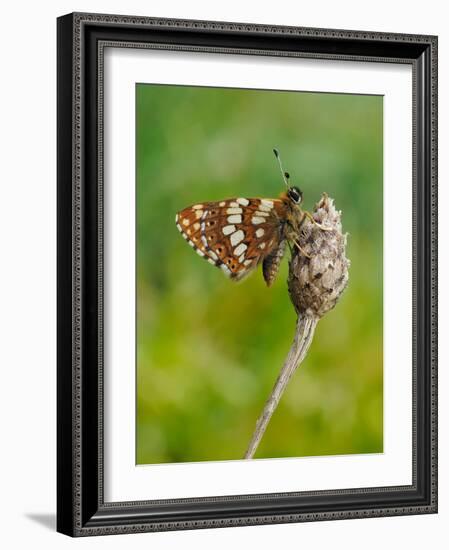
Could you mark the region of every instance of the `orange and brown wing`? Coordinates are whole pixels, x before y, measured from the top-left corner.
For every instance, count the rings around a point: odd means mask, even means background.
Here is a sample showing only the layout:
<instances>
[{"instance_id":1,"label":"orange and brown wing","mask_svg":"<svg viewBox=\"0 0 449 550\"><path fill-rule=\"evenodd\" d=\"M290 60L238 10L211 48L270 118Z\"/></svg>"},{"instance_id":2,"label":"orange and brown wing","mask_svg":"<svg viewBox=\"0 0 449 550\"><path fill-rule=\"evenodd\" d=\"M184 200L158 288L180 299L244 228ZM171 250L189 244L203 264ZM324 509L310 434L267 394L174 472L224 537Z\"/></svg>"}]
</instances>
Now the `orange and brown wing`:
<instances>
[{"instance_id":1,"label":"orange and brown wing","mask_svg":"<svg viewBox=\"0 0 449 550\"><path fill-rule=\"evenodd\" d=\"M218 267L233 280L240 280L251 272L265 257L269 256L278 249L282 239L281 230L283 211L283 202L277 199L238 198L214 202L210 202L194 205L179 212L176 217L176 224L182 235L198 254L203 257L210 263Z\"/></svg>"}]
</instances>

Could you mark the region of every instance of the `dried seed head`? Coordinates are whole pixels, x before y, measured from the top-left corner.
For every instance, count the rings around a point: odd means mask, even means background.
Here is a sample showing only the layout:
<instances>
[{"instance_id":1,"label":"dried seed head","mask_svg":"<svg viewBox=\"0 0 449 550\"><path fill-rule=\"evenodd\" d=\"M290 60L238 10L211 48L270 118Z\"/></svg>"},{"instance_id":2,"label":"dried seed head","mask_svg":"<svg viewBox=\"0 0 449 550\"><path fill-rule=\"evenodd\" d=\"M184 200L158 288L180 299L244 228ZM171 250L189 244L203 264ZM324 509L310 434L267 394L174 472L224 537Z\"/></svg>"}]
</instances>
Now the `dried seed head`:
<instances>
[{"instance_id":1,"label":"dried seed head","mask_svg":"<svg viewBox=\"0 0 449 550\"><path fill-rule=\"evenodd\" d=\"M335 306L340 296L347 285L349 276L348 271L350 263L345 254L347 235L342 233L341 218L341 212L336 211L333 201L324 193L321 199L314 207L313 214L315 221L327 228L333 229L325 232L308 219L303 223L298 239L298 243L309 258L295 246L289 268L288 287L291 300L298 314L320 318Z\"/></svg>"}]
</instances>

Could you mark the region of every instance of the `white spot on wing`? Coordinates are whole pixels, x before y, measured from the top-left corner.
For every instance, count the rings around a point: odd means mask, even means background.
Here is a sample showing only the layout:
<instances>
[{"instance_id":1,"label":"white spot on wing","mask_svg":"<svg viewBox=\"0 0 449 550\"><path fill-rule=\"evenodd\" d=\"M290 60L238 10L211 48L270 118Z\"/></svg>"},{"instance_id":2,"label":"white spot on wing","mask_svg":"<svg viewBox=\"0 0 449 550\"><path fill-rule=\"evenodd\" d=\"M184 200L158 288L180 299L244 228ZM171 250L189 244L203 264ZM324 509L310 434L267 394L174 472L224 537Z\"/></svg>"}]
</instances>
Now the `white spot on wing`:
<instances>
[{"instance_id":1,"label":"white spot on wing","mask_svg":"<svg viewBox=\"0 0 449 550\"><path fill-rule=\"evenodd\" d=\"M215 261L213 259L209 258L206 260L212 265L216 265Z\"/></svg>"},{"instance_id":2,"label":"white spot on wing","mask_svg":"<svg viewBox=\"0 0 449 550\"><path fill-rule=\"evenodd\" d=\"M233 224L237 223L238 224L242 223L242 216L240 215L230 215L229 217L228 215L227 221L229 224Z\"/></svg>"},{"instance_id":3,"label":"white spot on wing","mask_svg":"<svg viewBox=\"0 0 449 550\"><path fill-rule=\"evenodd\" d=\"M196 231L200 229L200 224L199 222L195 222L194 226L193 224L193 229Z\"/></svg>"},{"instance_id":4,"label":"white spot on wing","mask_svg":"<svg viewBox=\"0 0 449 550\"><path fill-rule=\"evenodd\" d=\"M235 246L242 241L245 237L245 235L243 231L242 230L238 230L238 231L232 234L230 238L232 247L233 246Z\"/></svg>"},{"instance_id":5,"label":"white spot on wing","mask_svg":"<svg viewBox=\"0 0 449 550\"><path fill-rule=\"evenodd\" d=\"M183 229L182 231L182 228L178 222L176 225L179 231L182 233Z\"/></svg>"},{"instance_id":6,"label":"white spot on wing","mask_svg":"<svg viewBox=\"0 0 449 550\"><path fill-rule=\"evenodd\" d=\"M252 263L252 260L248 260L250 259L244 261L244 265L247 267L248 266Z\"/></svg>"},{"instance_id":7,"label":"white spot on wing","mask_svg":"<svg viewBox=\"0 0 449 550\"><path fill-rule=\"evenodd\" d=\"M236 229L234 225L227 225L222 228L222 231L224 235L228 235L234 233Z\"/></svg>"},{"instance_id":8,"label":"white spot on wing","mask_svg":"<svg viewBox=\"0 0 449 550\"><path fill-rule=\"evenodd\" d=\"M188 244L192 247L195 247L194 243L192 241L188 240ZM187 237L186 238L187 240Z\"/></svg>"},{"instance_id":9,"label":"white spot on wing","mask_svg":"<svg viewBox=\"0 0 449 550\"><path fill-rule=\"evenodd\" d=\"M238 208L239 206L238 202L233 201L231 202L230 202L229 206L234 208Z\"/></svg>"},{"instance_id":10,"label":"white spot on wing","mask_svg":"<svg viewBox=\"0 0 449 550\"><path fill-rule=\"evenodd\" d=\"M176 224L178 221L178 214L176 214L175 219Z\"/></svg>"},{"instance_id":11,"label":"white spot on wing","mask_svg":"<svg viewBox=\"0 0 449 550\"><path fill-rule=\"evenodd\" d=\"M238 257L239 256L240 256L246 251L247 247L247 245L243 243L240 243L234 250L234 255Z\"/></svg>"},{"instance_id":12,"label":"white spot on wing","mask_svg":"<svg viewBox=\"0 0 449 550\"><path fill-rule=\"evenodd\" d=\"M269 213L264 211L259 211L259 210L255 212L256 217L257 216L268 217L269 215Z\"/></svg>"},{"instance_id":13,"label":"white spot on wing","mask_svg":"<svg viewBox=\"0 0 449 550\"><path fill-rule=\"evenodd\" d=\"M266 222L265 218L256 216L253 216L251 219L252 224L255 225L261 224Z\"/></svg>"},{"instance_id":14,"label":"white spot on wing","mask_svg":"<svg viewBox=\"0 0 449 550\"><path fill-rule=\"evenodd\" d=\"M192 207L193 210L198 210L203 209L203 205L201 204L197 204L193 206Z\"/></svg>"},{"instance_id":15,"label":"white spot on wing","mask_svg":"<svg viewBox=\"0 0 449 550\"><path fill-rule=\"evenodd\" d=\"M190 222L187 218L182 221L182 222L184 226L188 226L190 223Z\"/></svg>"},{"instance_id":16,"label":"white spot on wing","mask_svg":"<svg viewBox=\"0 0 449 550\"><path fill-rule=\"evenodd\" d=\"M260 249L264 249L266 245L265 241L264 243L263 241L259 246Z\"/></svg>"},{"instance_id":17,"label":"white spot on wing","mask_svg":"<svg viewBox=\"0 0 449 550\"><path fill-rule=\"evenodd\" d=\"M240 264L241 263L244 261L245 257L245 253L243 253L239 258L238 260Z\"/></svg>"},{"instance_id":18,"label":"white spot on wing","mask_svg":"<svg viewBox=\"0 0 449 550\"><path fill-rule=\"evenodd\" d=\"M205 247L208 248L208 245L206 237L203 234L201 237L201 240Z\"/></svg>"},{"instance_id":19,"label":"white spot on wing","mask_svg":"<svg viewBox=\"0 0 449 550\"><path fill-rule=\"evenodd\" d=\"M200 219L202 217L203 213L203 211L201 210L196 210L195 214L196 218L196 219Z\"/></svg>"},{"instance_id":20,"label":"white spot on wing","mask_svg":"<svg viewBox=\"0 0 449 550\"><path fill-rule=\"evenodd\" d=\"M255 233L257 238L261 238L264 234L265 232L263 228L258 228Z\"/></svg>"},{"instance_id":21,"label":"white spot on wing","mask_svg":"<svg viewBox=\"0 0 449 550\"><path fill-rule=\"evenodd\" d=\"M214 251L210 250L208 250L208 254L212 259L217 260L218 260L218 256L216 255Z\"/></svg>"},{"instance_id":22,"label":"white spot on wing","mask_svg":"<svg viewBox=\"0 0 449 550\"><path fill-rule=\"evenodd\" d=\"M237 203L244 206L248 206L249 204L249 200L245 198L238 198L237 201Z\"/></svg>"},{"instance_id":23,"label":"white spot on wing","mask_svg":"<svg viewBox=\"0 0 449 550\"><path fill-rule=\"evenodd\" d=\"M220 207L224 207L226 205L226 201L221 201L219 204Z\"/></svg>"},{"instance_id":24,"label":"white spot on wing","mask_svg":"<svg viewBox=\"0 0 449 550\"><path fill-rule=\"evenodd\" d=\"M204 257L205 254L198 248L196 250L197 254L198 254L202 257Z\"/></svg>"},{"instance_id":25,"label":"white spot on wing","mask_svg":"<svg viewBox=\"0 0 449 550\"><path fill-rule=\"evenodd\" d=\"M262 204L260 204L258 208L258 210L265 212L270 212L272 208L272 207L267 206Z\"/></svg>"},{"instance_id":26,"label":"white spot on wing","mask_svg":"<svg viewBox=\"0 0 449 550\"><path fill-rule=\"evenodd\" d=\"M261 204L268 207L273 208L274 204L273 201L265 199L262 199L261 202Z\"/></svg>"},{"instance_id":27,"label":"white spot on wing","mask_svg":"<svg viewBox=\"0 0 449 550\"><path fill-rule=\"evenodd\" d=\"M226 211L227 214L241 214L243 212L242 208L238 208L233 207L229 208Z\"/></svg>"}]
</instances>

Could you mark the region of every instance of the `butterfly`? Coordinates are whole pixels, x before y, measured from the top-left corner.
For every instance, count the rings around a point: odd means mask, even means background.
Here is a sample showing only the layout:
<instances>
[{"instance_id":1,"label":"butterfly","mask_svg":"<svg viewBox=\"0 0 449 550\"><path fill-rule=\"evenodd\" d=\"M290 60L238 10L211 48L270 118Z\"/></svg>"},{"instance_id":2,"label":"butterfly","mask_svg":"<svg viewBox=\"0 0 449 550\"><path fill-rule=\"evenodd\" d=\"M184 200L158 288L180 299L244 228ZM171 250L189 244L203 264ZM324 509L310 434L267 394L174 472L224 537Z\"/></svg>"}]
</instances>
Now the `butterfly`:
<instances>
[{"instance_id":1,"label":"butterfly","mask_svg":"<svg viewBox=\"0 0 449 550\"><path fill-rule=\"evenodd\" d=\"M248 275L261 263L263 276L267 286L271 286L277 276L281 261L285 253L287 243L292 244L305 254L298 242L299 234L302 225L307 218L323 229L313 218L311 214L301 209L303 194L298 187L289 185L289 172L284 172L278 151L273 149L288 190L275 199L259 198L233 198L215 202L204 202L187 207L176 214L176 225L182 236L195 251L208 262L222 270L231 280L238 281Z\"/></svg>"}]
</instances>

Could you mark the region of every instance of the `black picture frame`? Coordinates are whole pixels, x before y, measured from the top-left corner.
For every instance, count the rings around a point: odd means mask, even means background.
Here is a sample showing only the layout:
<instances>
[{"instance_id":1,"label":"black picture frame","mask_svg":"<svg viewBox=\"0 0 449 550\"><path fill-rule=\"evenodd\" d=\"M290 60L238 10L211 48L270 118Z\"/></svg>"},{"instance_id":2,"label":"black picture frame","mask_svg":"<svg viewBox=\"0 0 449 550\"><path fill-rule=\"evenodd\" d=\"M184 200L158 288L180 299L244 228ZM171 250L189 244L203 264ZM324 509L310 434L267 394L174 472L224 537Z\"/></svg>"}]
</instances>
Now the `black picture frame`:
<instances>
[{"instance_id":1,"label":"black picture frame","mask_svg":"<svg viewBox=\"0 0 449 550\"><path fill-rule=\"evenodd\" d=\"M57 18L58 145L57 186L58 273L57 296L58 303L57 450L57 530L70 536L79 536L352 518L437 512L437 37L431 36L198 21L77 13ZM314 58L403 63L412 64L413 76L413 321L413 482L410 486L387 487L274 494L133 502L105 503L103 496L103 399L102 326L103 237L102 136L102 46L106 41L124 47L158 45L170 49L221 51L226 55L245 53L256 55L294 55Z\"/></svg>"}]
</instances>

